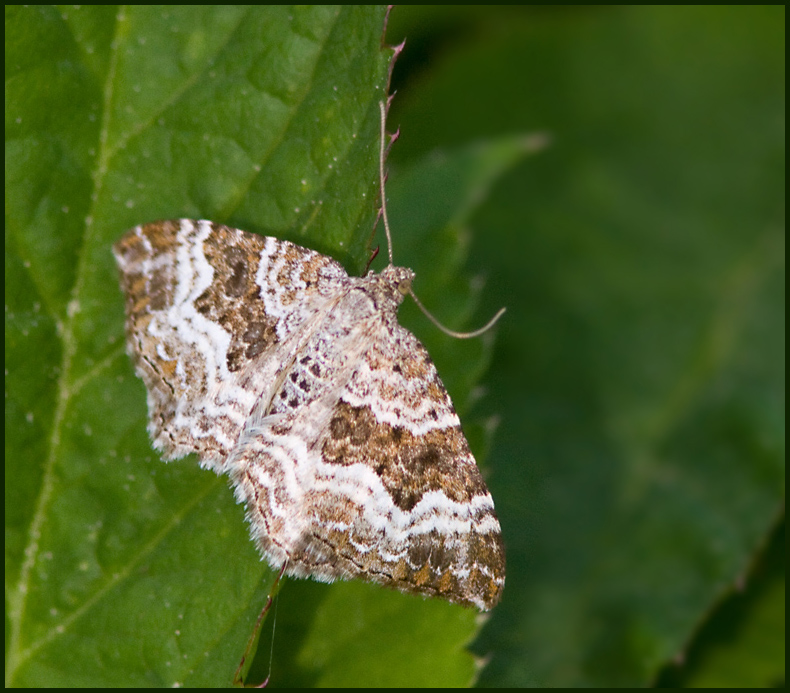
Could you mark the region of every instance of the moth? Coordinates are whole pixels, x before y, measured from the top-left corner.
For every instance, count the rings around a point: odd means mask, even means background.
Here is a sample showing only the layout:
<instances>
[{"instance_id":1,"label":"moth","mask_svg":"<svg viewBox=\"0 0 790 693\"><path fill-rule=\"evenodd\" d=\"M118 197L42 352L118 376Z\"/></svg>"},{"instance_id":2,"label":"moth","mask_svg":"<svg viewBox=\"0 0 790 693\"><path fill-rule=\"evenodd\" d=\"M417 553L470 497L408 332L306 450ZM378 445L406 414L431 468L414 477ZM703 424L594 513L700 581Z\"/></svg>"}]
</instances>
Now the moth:
<instances>
[{"instance_id":1,"label":"moth","mask_svg":"<svg viewBox=\"0 0 790 693\"><path fill-rule=\"evenodd\" d=\"M154 446L167 461L195 453L203 467L229 476L237 501L244 504L253 540L268 562L289 575L327 581L355 578L488 611L499 601L505 578L505 559L500 527L492 500L473 457L448 394L425 347L397 321L397 308L410 291L414 272L391 263L381 272L353 278L334 259L284 240L265 237L204 220L182 219L145 224L129 231L113 246L126 302L127 349L147 390L148 428ZM384 109L382 105L382 183L383 187Z\"/></svg>"}]
</instances>

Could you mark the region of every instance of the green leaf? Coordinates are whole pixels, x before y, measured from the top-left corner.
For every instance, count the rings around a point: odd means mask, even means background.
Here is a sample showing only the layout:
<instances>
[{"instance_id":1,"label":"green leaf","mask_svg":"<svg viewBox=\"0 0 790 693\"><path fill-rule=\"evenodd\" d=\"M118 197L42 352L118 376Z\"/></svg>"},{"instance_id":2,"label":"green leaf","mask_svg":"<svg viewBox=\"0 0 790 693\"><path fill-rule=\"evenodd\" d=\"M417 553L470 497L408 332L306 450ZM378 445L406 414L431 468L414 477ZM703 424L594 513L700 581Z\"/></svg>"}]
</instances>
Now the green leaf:
<instances>
[{"instance_id":1,"label":"green leaf","mask_svg":"<svg viewBox=\"0 0 790 693\"><path fill-rule=\"evenodd\" d=\"M419 160L429 150L512 133L548 131L554 145L506 175L474 218L469 265L490 277L482 301L484 314L506 304L486 385L488 396L476 409L502 417L488 460L489 484L503 528L508 572L503 598L475 646L490 658L479 682L499 686L645 686L669 663L683 658L712 610L737 584L751 590L750 567L784 510L784 276L784 7L670 7L394 9L389 40L410 39L395 71L392 122L401 124L402 140L393 151L394 162Z\"/></svg>"},{"instance_id":2,"label":"green leaf","mask_svg":"<svg viewBox=\"0 0 790 693\"><path fill-rule=\"evenodd\" d=\"M748 570L784 504L784 8L489 8L396 8L389 42L410 38L394 74L397 92L389 128L403 127L393 158L390 190L396 263L417 269L416 292L449 327L471 330L503 304L509 308L495 335L471 343L446 339L406 304L403 318L428 346L460 411L473 448L484 463L505 534L509 570L503 599L474 647L489 662L481 681L509 685L646 685L705 636L698 627L736 584L753 600L754 630L785 638L774 618L780 599ZM380 49L383 8L6 7L6 685L227 685L273 577L258 558L226 482L198 469L193 459L164 466L151 451L145 432L144 391L122 352L122 301L109 248L128 226L158 218L200 216L291 239L335 256L357 273L365 266L377 199L378 109L392 52ZM474 664L463 648L476 631L473 612L353 582L330 586L290 580L281 591L275 635L273 682L404 685L469 682ZM452 168L483 138L494 153L509 134L549 130L555 145L496 184L481 163L466 190L483 190L479 212L465 200L442 212L450 180L431 188L430 149ZM772 682L785 665L752 637L740 637L725 659L748 663L753 682ZM687 681L726 680L727 667L712 655ZM472 292L459 269L468 254L470 268L488 282ZM490 358L493 366L481 401L477 378ZM439 234L409 236L424 218ZM263 645L258 670L266 674L268 647Z\"/></svg>"},{"instance_id":3,"label":"green leaf","mask_svg":"<svg viewBox=\"0 0 790 693\"><path fill-rule=\"evenodd\" d=\"M378 192L379 102L385 93L392 50L381 46L385 7L36 7L6 7L6 683L11 686L220 685L229 683L273 576L257 555L226 481L200 470L193 459L164 466L152 452L145 431L145 396L123 349L123 304L110 247L126 229L138 223L180 216L208 217L250 230L288 237L333 255L356 270L366 263Z\"/></svg>"},{"instance_id":4,"label":"green leaf","mask_svg":"<svg viewBox=\"0 0 790 693\"><path fill-rule=\"evenodd\" d=\"M749 590L741 589L723 602L697 635L687 657L666 669L659 681L660 687L749 688L782 687L785 678L785 589L786 537L784 523L774 534L767 550L750 577Z\"/></svg>"},{"instance_id":5,"label":"green leaf","mask_svg":"<svg viewBox=\"0 0 790 693\"><path fill-rule=\"evenodd\" d=\"M163 465L151 450L145 431L145 392L123 351L123 303L109 246L129 227L159 218L202 217L293 240L333 255L356 272L365 267L378 203L379 101L385 95L392 50L380 47L386 8L87 7L55 8L7 8L6 272L7 464L6 506L7 686L228 685L274 577L258 557L226 481L199 469L194 459ZM475 677L477 665L466 647L479 628L476 613L451 604L401 595L360 583L329 585L287 580L277 604L273 682L347 685L466 685ZM504 138L432 157L393 178L392 204L397 260L422 274L418 290L441 317L459 327L468 320L479 293L460 270L466 258L469 216L499 175L525 154L520 138ZM493 337L461 344L442 335L419 316L405 315L427 339L460 409L464 409L488 358ZM252 682L266 677L269 649L265 643L253 665ZM478 450L490 442L490 426L472 423L472 444Z\"/></svg>"}]
</instances>

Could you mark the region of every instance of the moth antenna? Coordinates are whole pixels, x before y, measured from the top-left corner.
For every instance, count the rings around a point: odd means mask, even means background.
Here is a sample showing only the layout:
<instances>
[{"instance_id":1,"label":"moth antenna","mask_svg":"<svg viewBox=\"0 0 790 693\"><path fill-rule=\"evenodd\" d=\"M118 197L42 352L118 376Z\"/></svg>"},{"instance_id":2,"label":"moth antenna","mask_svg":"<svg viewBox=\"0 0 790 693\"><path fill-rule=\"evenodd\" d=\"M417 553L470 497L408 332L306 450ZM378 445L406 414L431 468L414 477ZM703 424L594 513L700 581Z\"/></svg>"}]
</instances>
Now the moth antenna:
<instances>
[{"instance_id":1,"label":"moth antenna","mask_svg":"<svg viewBox=\"0 0 790 693\"><path fill-rule=\"evenodd\" d=\"M388 219L386 205L385 182L385 163L386 149L385 145L386 133L386 107L384 101L379 102L381 117L380 157L379 167L381 192L381 213L385 229L388 247L389 265L393 266L393 255L391 235Z\"/></svg>"},{"instance_id":2,"label":"moth antenna","mask_svg":"<svg viewBox=\"0 0 790 693\"><path fill-rule=\"evenodd\" d=\"M386 149L385 145L386 135L386 107L384 101L379 102L381 117L380 158L379 167L381 194L381 216L384 226L388 244L389 266L394 265L391 235L388 219L386 204L385 183L385 163ZM462 339L472 338L482 335L492 327L506 310L503 306L487 324L477 330L470 332L458 332L451 330L439 322L427 309L417 297L413 290L409 287L408 292L417 305L429 320L444 333L455 338Z\"/></svg>"},{"instance_id":3,"label":"moth antenna","mask_svg":"<svg viewBox=\"0 0 790 693\"><path fill-rule=\"evenodd\" d=\"M448 335L455 338L462 339L474 338L483 334L492 328L506 310L506 307L501 308L486 325L472 332L457 332L449 329L439 322L427 309L419 300L413 290L409 287L408 292L419 308L430 321L443 332Z\"/></svg>"}]
</instances>

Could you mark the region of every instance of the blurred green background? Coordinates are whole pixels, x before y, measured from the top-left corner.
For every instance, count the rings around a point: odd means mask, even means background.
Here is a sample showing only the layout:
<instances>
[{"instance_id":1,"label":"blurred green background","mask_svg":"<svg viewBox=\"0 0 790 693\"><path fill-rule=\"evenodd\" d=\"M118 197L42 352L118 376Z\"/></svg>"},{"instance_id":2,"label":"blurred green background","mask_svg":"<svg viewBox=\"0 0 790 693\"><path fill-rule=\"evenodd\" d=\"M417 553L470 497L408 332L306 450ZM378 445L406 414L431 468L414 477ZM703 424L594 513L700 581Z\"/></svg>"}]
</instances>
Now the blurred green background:
<instances>
[{"instance_id":1,"label":"blurred green background","mask_svg":"<svg viewBox=\"0 0 790 693\"><path fill-rule=\"evenodd\" d=\"M391 126L402 130L391 157L392 172L429 152L505 135L545 133L551 144L507 173L473 220L469 265L485 279L480 320L505 304L483 397L475 411L499 417L487 466L508 549L508 578L504 598L475 647L489 658L479 683L493 685L778 685L784 681L784 561L770 557L784 552L784 26L784 7L602 7L394 8L387 35L392 44L406 37L406 47L394 70Z\"/></svg>"}]
</instances>

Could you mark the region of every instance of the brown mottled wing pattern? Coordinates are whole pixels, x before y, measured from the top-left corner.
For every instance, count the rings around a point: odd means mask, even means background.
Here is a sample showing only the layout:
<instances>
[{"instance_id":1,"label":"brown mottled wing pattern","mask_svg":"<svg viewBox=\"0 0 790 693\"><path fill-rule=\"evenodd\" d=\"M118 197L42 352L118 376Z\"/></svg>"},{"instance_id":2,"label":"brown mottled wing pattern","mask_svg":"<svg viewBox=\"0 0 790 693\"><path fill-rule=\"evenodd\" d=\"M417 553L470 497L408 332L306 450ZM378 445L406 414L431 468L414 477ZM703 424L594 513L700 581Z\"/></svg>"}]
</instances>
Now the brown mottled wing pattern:
<instances>
[{"instance_id":1,"label":"brown mottled wing pattern","mask_svg":"<svg viewBox=\"0 0 790 693\"><path fill-rule=\"evenodd\" d=\"M504 582L504 552L493 504L461 430L459 419L424 347L397 322L396 314L413 272L390 266L381 273L353 279L332 259L286 242L202 221L181 220L154 223L131 230L114 247L126 296L128 350L148 391L149 433L168 460L195 452L204 466L230 475L238 501L245 503L254 541L273 566L285 565L289 574L327 580L355 577L484 609L498 603Z\"/></svg>"},{"instance_id":2,"label":"brown mottled wing pattern","mask_svg":"<svg viewBox=\"0 0 790 693\"><path fill-rule=\"evenodd\" d=\"M167 460L197 452L203 465L221 471L256 401L268 392L299 347L299 340L338 289L348 275L333 259L284 241L264 237L208 222L183 219L153 223L131 229L113 248L121 273L121 281L126 297L127 347L148 394L149 432L155 445Z\"/></svg>"},{"instance_id":3,"label":"brown mottled wing pattern","mask_svg":"<svg viewBox=\"0 0 790 693\"><path fill-rule=\"evenodd\" d=\"M500 529L492 501L473 458L448 395L425 349L412 334L397 324L396 310L403 297L399 285L412 279L411 270L389 267L382 274L352 279L302 349L275 396L254 411L227 466L239 500L245 503L253 534L264 555L276 566L287 562L287 573L327 580L356 577L406 591L439 597L485 610L497 604L504 584L504 555Z\"/></svg>"}]
</instances>

